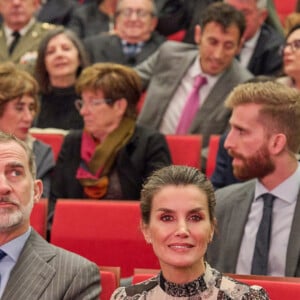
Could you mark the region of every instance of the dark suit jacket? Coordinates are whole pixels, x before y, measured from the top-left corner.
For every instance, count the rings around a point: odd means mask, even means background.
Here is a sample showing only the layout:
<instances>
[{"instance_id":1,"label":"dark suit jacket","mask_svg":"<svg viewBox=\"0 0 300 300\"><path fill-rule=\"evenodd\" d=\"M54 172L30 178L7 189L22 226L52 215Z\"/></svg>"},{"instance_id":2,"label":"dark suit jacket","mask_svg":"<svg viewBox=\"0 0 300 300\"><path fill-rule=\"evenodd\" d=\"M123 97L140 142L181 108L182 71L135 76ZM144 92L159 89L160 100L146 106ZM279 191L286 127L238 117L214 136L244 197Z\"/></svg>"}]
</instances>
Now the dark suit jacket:
<instances>
[{"instance_id":1,"label":"dark suit jacket","mask_svg":"<svg viewBox=\"0 0 300 300\"><path fill-rule=\"evenodd\" d=\"M89 36L98 34L102 32L109 32L109 19L108 15L104 14L99 10L97 2L93 0L93 2L83 5L75 9L69 23L68 27L76 33L81 39L85 38Z\"/></svg>"},{"instance_id":2,"label":"dark suit jacket","mask_svg":"<svg viewBox=\"0 0 300 300\"><path fill-rule=\"evenodd\" d=\"M210 179L215 189L220 188L221 188L228 185L239 182L239 180L234 177L233 173L232 162L232 158L228 153L224 146L224 143L227 136L227 131L226 133L222 135L220 139L219 144L216 160L216 166L214 172L211 177Z\"/></svg>"},{"instance_id":3,"label":"dark suit jacket","mask_svg":"<svg viewBox=\"0 0 300 300\"><path fill-rule=\"evenodd\" d=\"M69 22L75 8L78 7L78 4L71 0L48 0L41 8L38 13L37 18L40 22L46 22L54 24L62 25L66 26Z\"/></svg>"},{"instance_id":4,"label":"dark suit jacket","mask_svg":"<svg viewBox=\"0 0 300 300\"><path fill-rule=\"evenodd\" d=\"M254 196L255 180L251 180L244 183L240 183L234 184L216 191L217 204L216 207L216 215L218 226L218 230L215 235L213 242L209 246L207 254L207 260L212 266L222 272L235 273L237 260L246 222ZM285 271L285 276L300 277L300 238L299 234L300 230L300 194L298 194L298 200L295 208L289 240L287 248L286 264Z\"/></svg>"},{"instance_id":5,"label":"dark suit jacket","mask_svg":"<svg viewBox=\"0 0 300 300\"><path fill-rule=\"evenodd\" d=\"M282 68L282 55L280 55L280 46L284 44L284 37L269 25L264 24L261 28L261 32L252 56L249 62L248 66L248 70L255 75L278 75Z\"/></svg>"},{"instance_id":6,"label":"dark suit jacket","mask_svg":"<svg viewBox=\"0 0 300 300\"><path fill-rule=\"evenodd\" d=\"M80 256L52 245L47 242L32 229L32 231L25 245L15 266L11 272L8 282L1 300L24 299L36 300L63 299L67 300L99 299L100 285L99 271L97 265Z\"/></svg>"},{"instance_id":7,"label":"dark suit jacket","mask_svg":"<svg viewBox=\"0 0 300 300\"><path fill-rule=\"evenodd\" d=\"M157 129L159 129L163 118L169 104L177 88L188 69L196 59L199 51L197 46L180 42L166 41L156 52L136 68L143 81L144 87L147 88L147 95L141 112L138 119L138 123L144 125ZM207 147L210 134L222 134L227 128L230 115L230 111L223 106L226 97L233 88L240 83L249 79L253 76L235 60L234 60L227 70L226 69L212 89L204 103L195 116L188 133L203 134L203 146Z\"/></svg>"},{"instance_id":8,"label":"dark suit jacket","mask_svg":"<svg viewBox=\"0 0 300 300\"><path fill-rule=\"evenodd\" d=\"M115 35L105 34L105 33L90 37L85 40L85 46L89 53L91 63L102 62L112 62L126 65L130 66L134 66L140 63L157 50L160 45L165 41L165 38L159 34L154 31L151 37L148 41L146 41L140 53L133 57L126 56L123 52L121 40L119 36Z\"/></svg>"},{"instance_id":9,"label":"dark suit jacket","mask_svg":"<svg viewBox=\"0 0 300 300\"><path fill-rule=\"evenodd\" d=\"M116 170L118 174L124 199L137 200L140 198L140 191L144 180L155 170L161 167L166 166L171 164L171 160L169 150L164 136L148 128L137 126L133 136L125 147L121 149L116 159ZM76 178L76 173L81 160L80 155L82 131L78 130L73 130L70 134L66 136L59 155L54 174L51 192L50 203L50 211L53 210L54 205L57 198L85 198L82 186Z\"/></svg>"}]
</instances>

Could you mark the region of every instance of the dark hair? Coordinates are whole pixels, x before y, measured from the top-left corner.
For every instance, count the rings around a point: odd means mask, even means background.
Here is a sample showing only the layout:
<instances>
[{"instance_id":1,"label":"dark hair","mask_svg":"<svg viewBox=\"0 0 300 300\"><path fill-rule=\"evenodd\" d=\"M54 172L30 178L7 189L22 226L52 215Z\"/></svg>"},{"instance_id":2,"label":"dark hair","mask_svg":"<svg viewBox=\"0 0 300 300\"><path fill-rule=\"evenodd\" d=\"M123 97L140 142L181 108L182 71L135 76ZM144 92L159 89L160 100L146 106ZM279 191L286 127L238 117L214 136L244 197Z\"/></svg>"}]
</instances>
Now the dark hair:
<instances>
[{"instance_id":1,"label":"dark hair","mask_svg":"<svg viewBox=\"0 0 300 300\"><path fill-rule=\"evenodd\" d=\"M79 95L86 90L90 90L95 92L100 89L103 93L105 98L112 100L111 106L116 101L124 97L127 101L127 108L125 114L127 117L136 118L136 107L141 95L141 80L136 71L129 67L120 64L112 63L97 63L84 69L76 83L76 90Z\"/></svg>"},{"instance_id":2,"label":"dark hair","mask_svg":"<svg viewBox=\"0 0 300 300\"><path fill-rule=\"evenodd\" d=\"M200 23L203 32L205 27L208 23L215 22L221 25L225 30L232 25L237 25L240 32L240 38L242 37L246 28L246 22L243 13L239 11L232 6L226 3L222 2L217 2L208 6L203 12Z\"/></svg>"},{"instance_id":3,"label":"dark hair","mask_svg":"<svg viewBox=\"0 0 300 300\"><path fill-rule=\"evenodd\" d=\"M62 34L66 36L73 44L76 48L78 52L80 63L80 65L77 71L77 77L81 73L82 69L89 65L88 57L85 49L81 41L73 31L60 27L54 29L49 31L42 40L39 46L38 51L38 55L36 63L35 71L35 75L40 87L41 91L44 93L49 93L51 90L51 86L48 72L46 68L45 62L45 58L48 44L50 40L58 35Z\"/></svg>"},{"instance_id":4,"label":"dark hair","mask_svg":"<svg viewBox=\"0 0 300 300\"><path fill-rule=\"evenodd\" d=\"M184 166L172 165L160 169L154 172L147 180L143 186L141 193L140 208L141 212L142 220L144 224L148 225L150 221L150 217L152 206L152 201L155 195L164 187L170 185L181 186L192 185L196 186L200 190L205 193L208 202L209 216L210 220L214 225L215 215L215 209L216 201L213 187L210 181L206 177L206 176L197 169L192 167Z\"/></svg>"}]
</instances>

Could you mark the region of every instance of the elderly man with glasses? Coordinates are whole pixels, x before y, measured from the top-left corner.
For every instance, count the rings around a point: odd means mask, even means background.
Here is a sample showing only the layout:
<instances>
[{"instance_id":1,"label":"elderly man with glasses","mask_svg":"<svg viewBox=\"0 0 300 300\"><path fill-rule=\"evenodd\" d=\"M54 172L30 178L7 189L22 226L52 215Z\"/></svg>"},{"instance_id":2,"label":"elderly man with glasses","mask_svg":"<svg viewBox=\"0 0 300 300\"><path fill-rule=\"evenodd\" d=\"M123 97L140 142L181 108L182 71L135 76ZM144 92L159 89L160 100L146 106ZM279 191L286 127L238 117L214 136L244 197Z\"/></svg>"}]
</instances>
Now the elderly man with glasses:
<instances>
[{"instance_id":1,"label":"elderly man with glasses","mask_svg":"<svg viewBox=\"0 0 300 300\"><path fill-rule=\"evenodd\" d=\"M156 10L155 3L151 0L118 0L115 15L115 34L101 34L87 38L85 42L86 47L90 55L90 59L92 63L99 62L114 62L130 66L134 66L143 61L154 52L165 40L165 38L154 31L158 21L156 15Z\"/></svg>"}]
</instances>

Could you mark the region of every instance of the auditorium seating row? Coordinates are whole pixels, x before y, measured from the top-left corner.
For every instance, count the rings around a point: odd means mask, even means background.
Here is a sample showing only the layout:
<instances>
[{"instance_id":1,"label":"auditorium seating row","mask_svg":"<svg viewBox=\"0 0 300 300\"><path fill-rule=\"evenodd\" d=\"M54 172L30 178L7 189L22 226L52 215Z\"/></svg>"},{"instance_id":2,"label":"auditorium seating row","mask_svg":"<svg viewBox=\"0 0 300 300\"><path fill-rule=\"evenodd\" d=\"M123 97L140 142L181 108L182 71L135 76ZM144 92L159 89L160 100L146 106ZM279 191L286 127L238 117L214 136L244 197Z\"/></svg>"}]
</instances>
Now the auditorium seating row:
<instances>
[{"instance_id":1,"label":"auditorium seating row","mask_svg":"<svg viewBox=\"0 0 300 300\"><path fill-rule=\"evenodd\" d=\"M81 255L95 262L99 267L102 279L102 290L101 300L108 300L113 290L118 287L120 278L132 277L135 283L148 278L158 272L159 266L158 261L153 252L151 245L146 243L140 230L140 222L139 201L112 201L106 200L98 201L86 199L76 199L70 200L62 199L58 199L51 234L50 242L56 245ZM265 287L273 300L282 299L298 299L300 292L300 279L282 277L282 278L263 276L264 277L235 275L231 274L229 275L247 283L259 285ZM39 203L35 204L31 218L31 225L45 237L46 227L47 203L47 199L42 199Z\"/></svg>"},{"instance_id":2,"label":"auditorium seating row","mask_svg":"<svg viewBox=\"0 0 300 300\"><path fill-rule=\"evenodd\" d=\"M166 139L171 153L172 160L175 165L185 165L195 167L201 169L201 164L202 136L200 135L166 135ZM40 140L50 145L53 151L56 161L64 138L64 133L60 133L36 131L32 131L31 133L35 138ZM210 139L209 145L207 163L206 170L206 174L209 178L212 175L215 165L216 156L220 137L219 135L212 135Z\"/></svg>"}]
</instances>

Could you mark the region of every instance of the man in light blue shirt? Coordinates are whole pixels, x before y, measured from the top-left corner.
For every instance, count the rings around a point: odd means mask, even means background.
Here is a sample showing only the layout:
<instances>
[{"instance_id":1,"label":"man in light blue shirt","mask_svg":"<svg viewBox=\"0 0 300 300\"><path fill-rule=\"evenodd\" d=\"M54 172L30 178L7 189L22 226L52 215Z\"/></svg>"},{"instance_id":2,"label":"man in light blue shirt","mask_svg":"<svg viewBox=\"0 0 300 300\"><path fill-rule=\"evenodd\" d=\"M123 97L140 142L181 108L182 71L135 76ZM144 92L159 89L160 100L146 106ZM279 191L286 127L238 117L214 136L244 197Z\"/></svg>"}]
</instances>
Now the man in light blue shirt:
<instances>
[{"instance_id":1,"label":"man in light blue shirt","mask_svg":"<svg viewBox=\"0 0 300 300\"><path fill-rule=\"evenodd\" d=\"M232 115L230 121L231 128L225 141L224 146L233 159L232 163L234 175L241 180L255 179L220 189L216 192L217 201L216 212L219 232L208 249L208 261L216 268L224 272L243 274L255 274L279 276L300 276L300 238L299 234L300 226L300 167L296 157L300 147L300 95L298 91L275 82L243 84L234 89L226 101L226 106L232 109ZM266 194L271 194L273 200L269 211L270 219L267 213L268 209L264 202ZM264 270L257 271L257 257L263 258L266 266ZM261 235L270 232L262 241ZM258 253L257 248L263 249Z\"/></svg>"},{"instance_id":2,"label":"man in light blue shirt","mask_svg":"<svg viewBox=\"0 0 300 300\"><path fill-rule=\"evenodd\" d=\"M34 203L39 201L43 188L41 180L36 180L36 170L33 156L31 151L26 144L9 134L0 132L0 250L4 255L0 261L0 300L23 299L39 300L46 299L99 299L100 285L99 271L97 265L77 255L54 246L45 241L30 225L30 216Z\"/></svg>"}]
</instances>

